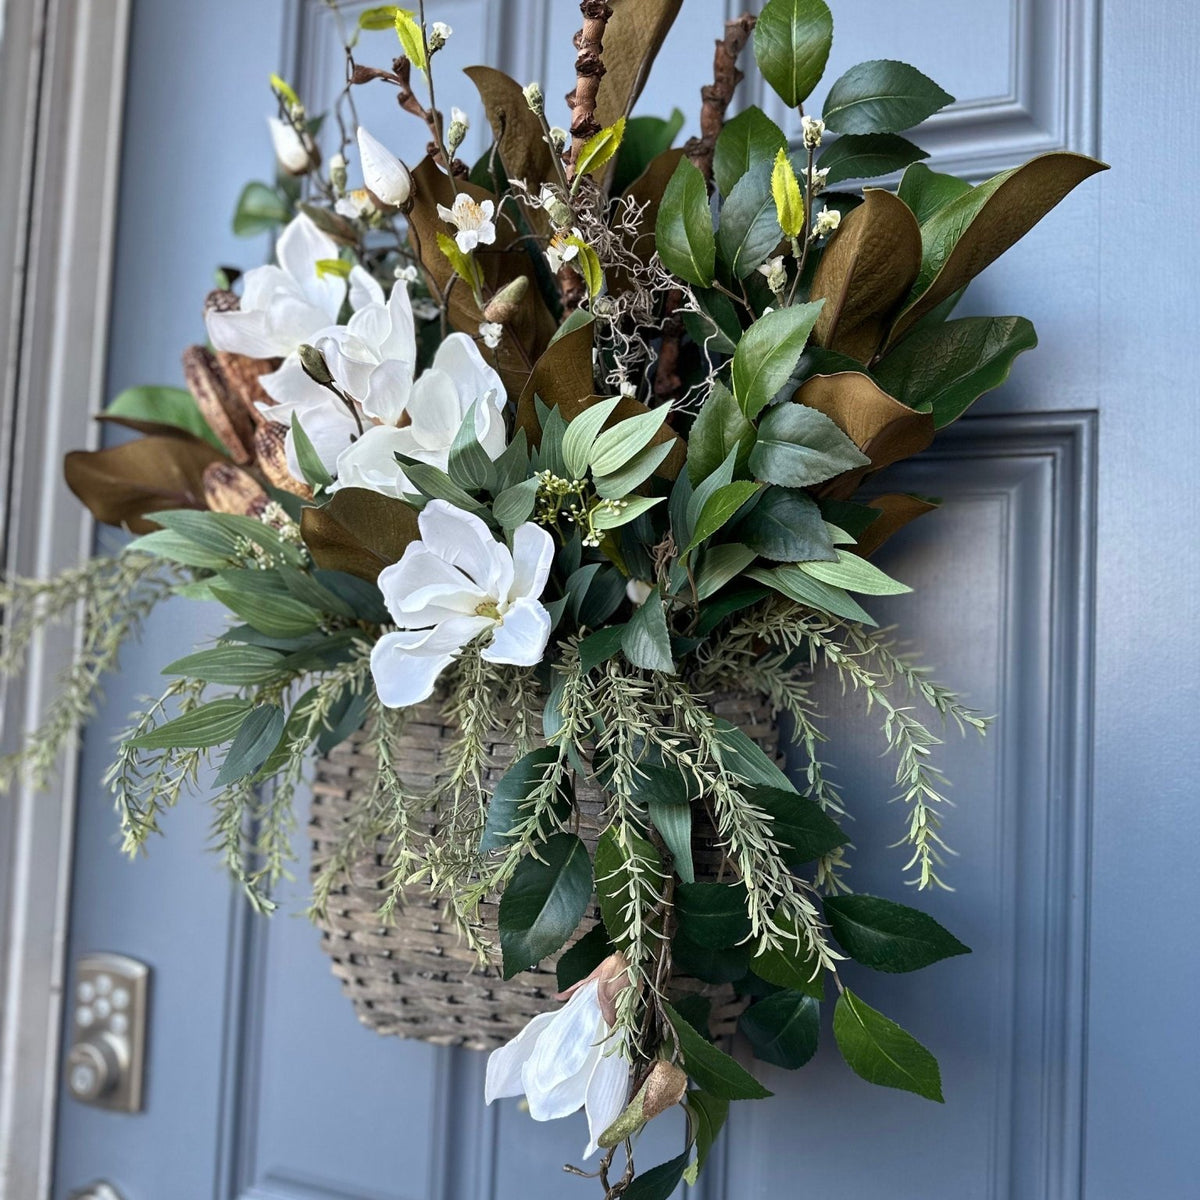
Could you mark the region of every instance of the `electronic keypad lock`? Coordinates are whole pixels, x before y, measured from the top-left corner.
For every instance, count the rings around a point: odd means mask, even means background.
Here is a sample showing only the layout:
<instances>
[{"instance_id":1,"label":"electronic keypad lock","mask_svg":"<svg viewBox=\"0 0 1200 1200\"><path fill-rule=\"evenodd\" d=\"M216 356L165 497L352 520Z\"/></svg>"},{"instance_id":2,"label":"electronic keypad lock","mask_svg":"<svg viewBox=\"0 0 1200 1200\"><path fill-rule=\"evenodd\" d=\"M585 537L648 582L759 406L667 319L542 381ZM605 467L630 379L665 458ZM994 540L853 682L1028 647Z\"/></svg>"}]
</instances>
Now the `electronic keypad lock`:
<instances>
[{"instance_id":1,"label":"electronic keypad lock","mask_svg":"<svg viewBox=\"0 0 1200 1200\"><path fill-rule=\"evenodd\" d=\"M72 1097L83 1103L117 1111L140 1112L142 1103L150 967L133 959L107 952L84 955L77 962L72 1000L72 1038L65 1065L66 1084Z\"/></svg>"}]
</instances>

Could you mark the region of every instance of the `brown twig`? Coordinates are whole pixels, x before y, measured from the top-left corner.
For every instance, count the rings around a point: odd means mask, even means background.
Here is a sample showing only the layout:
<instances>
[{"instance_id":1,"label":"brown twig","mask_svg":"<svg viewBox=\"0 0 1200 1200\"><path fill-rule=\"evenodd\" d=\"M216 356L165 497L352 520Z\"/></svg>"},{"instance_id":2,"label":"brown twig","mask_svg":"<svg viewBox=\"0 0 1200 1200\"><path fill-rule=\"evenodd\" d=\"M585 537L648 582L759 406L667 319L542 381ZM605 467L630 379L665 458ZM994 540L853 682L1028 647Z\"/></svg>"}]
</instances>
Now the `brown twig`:
<instances>
[{"instance_id":1,"label":"brown twig","mask_svg":"<svg viewBox=\"0 0 1200 1200\"><path fill-rule=\"evenodd\" d=\"M724 37L715 42L713 83L701 87L700 137L690 139L685 148L686 154L707 180L711 180L713 156L716 141L723 128L726 111L738 86L744 77L743 73L737 66L737 60L754 30L757 17L748 13L726 22Z\"/></svg>"},{"instance_id":2,"label":"brown twig","mask_svg":"<svg viewBox=\"0 0 1200 1200\"><path fill-rule=\"evenodd\" d=\"M566 98L572 110L571 134L573 139L567 162L567 178L573 177L575 161L584 142L600 130L595 115L598 90L605 71L602 59L604 31L613 11L606 0L581 0L580 8L584 24L573 40L578 53L575 64L576 86Z\"/></svg>"}]
</instances>

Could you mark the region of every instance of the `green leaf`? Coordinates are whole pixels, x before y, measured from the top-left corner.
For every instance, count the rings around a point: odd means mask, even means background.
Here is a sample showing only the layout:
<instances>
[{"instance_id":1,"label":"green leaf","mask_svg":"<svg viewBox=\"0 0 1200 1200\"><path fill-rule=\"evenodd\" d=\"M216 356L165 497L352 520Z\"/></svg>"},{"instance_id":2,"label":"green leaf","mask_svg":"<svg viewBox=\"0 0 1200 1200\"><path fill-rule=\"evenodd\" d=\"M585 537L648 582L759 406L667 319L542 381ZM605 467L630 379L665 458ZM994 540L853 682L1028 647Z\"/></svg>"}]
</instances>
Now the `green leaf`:
<instances>
[{"instance_id":1,"label":"green leaf","mask_svg":"<svg viewBox=\"0 0 1200 1200\"><path fill-rule=\"evenodd\" d=\"M477 410L480 402L476 400L472 404L457 432L449 452L447 472L452 481L469 492L490 489L495 485L497 474L495 465L478 441L477 428Z\"/></svg>"},{"instance_id":2,"label":"green leaf","mask_svg":"<svg viewBox=\"0 0 1200 1200\"><path fill-rule=\"evenodd\" d=\"M493 505L493 514L501 527L507 530L515 529L529 519L535 506L539 483L537 477L532 477L502 491L496 498Z\"/></svg>"},{"instance_id":3,"label":"green leaf","mask_svg":"<svg viewBox=\"0 0 1200 1200\"><path fill-rule=\"evenodd\" d=\"M651 115L628 118L613 173L610 191L611 196L621 196L656 157L670 149L676 136L685 124L685 114L676 107L668 120Z\"/></svg>"},{"instance_id":4,"label":"green leaf","mask_svg":"<svg viewBox=\"0 0 1200 1200\"><path fill-rule=\"evenodd\" d=\"M816 802L791 790L759 786L748 793L746 798L769 814L773 820L773 833L785 851L785 859L790 867L797 868L829 853L849 840L839 826Z\"/></svg>"},{"instance_id":5,"label":"green leaf","mask_svg":"<svg viewBox=\"0 0 1200 1200\"><path fill-rule=\"evenodd\" d=\"M639 1172L627 1189L621 1193L623 1200L669 1200L682 1178L690 1156L690 1147L678 1156L645 1172Z\"/></svg>"},{"instance_id":6,"label":"green leaf","mask_svg":"<svg viewBox=\"0 0 1200 1200\"><path fill-rule=\"evenodd\" d=\"M702 173L685 157L681 159L666 187L658 211L655 234L658 253L665 267L680 278L696 286L707 287L712 283L715 263L715 244L712 217L706 184Z\"/></svg>"},{"instance_id":7,"label":"green leaf","mask_svg":"<svg viewBox=\"0 0 1200 1200\"><path fill-rule=\"evenodd\" d=\"M584 280L590 298L595 298L602 289L604 281L603 269L598 254L592 246L573 234L565 239L565 244L574 246L578 252L572 263Z\"/></svg>"},{"instance_id":8,"label":"green leaf","mask_svg":"<svg viewBox=\"0 0 1200 1200\"><path fill-rule=\"evenodd\" d=\"M205 440L217 449L225 451L224 445L208 425L190 392L180 388L164 386L137 386L120 392L103 412L106 417L168 425L185 431Z\"/></svg>"},{"instance_id":9,"label":"green leaf","mask_svg":"<svg viewBox=\"0 0 1200 1200\"><path fill-rule=\"evenodd\" d=\"M626 625L617 625L605 627L587 635L579 642L580 665L585 674L597 666L615 656L620 649L625 633Z\"/></svg>"},{"instance_id":10,"label":"green leaf","mask_svg":"<svg viewBox=\"0 0 1200 1200\"><path fill-rule=\"evenodd\" d=\"M983 394L1005 382L1019 353L1037 346L1037 335L1031 322L1020 316L960 318L929 329L918 329L904 339L875 367L874 375L886 392L912 407L932 410L935 428L941 428L958 418Z\"/></svg>"},{"instance_id":11,"label":"green leaf","mask_svg":"<svg viewBox=\"0 0 1200 1200\"><path fill-rule=\"evenodd\" d=\"M967 181L952 175L936 172L921 163L914 163L905 171L898 188L897 195L913 213L919 224L924 225L938 210L959 197L972 191L972 185Z\"/></svg>"},{"instance_id":12,"label":"green leaf","mask_svg":"<svg viewBox=\"0 0 1200 1200\"><path fill-rule=\"evenodd\" d=\"M594 475L593 480L597 494L604 499L622 499L648 479L671 452L675 444L672 439L646 446L622 467L609 474Z\"/></svg>"},{"instance_id":13,"label":"green leaf","mask_svg":"<svg viewBox=\"0 0 1200 1200\"><path fill-rule=\"evenodd\" d=\"M589 464L590 455L597 436L620 401L621 397L613 397L595 403L584 409L568 423L562 442L562 451L568 473L571 479L583 479Z\"/></svg>"},{"instance_id":14,"label":"green leaf","mask_svg":"<svg viewBox=\"0 0 1200 1200\"><path fill-rule=\"evenodd\" d=\"M744 414L730 391L720 381L716 381L695 419L687 442L687 474L694 487L710 476L736 447L735 474L746 467L755 437L754 427Z\"/></svg>"},{"instance_id":15,"label":"green leaf","mask_svg":"<svg viewBox=\"0 0 1200 1200\"><path fill-rule=\"evenodd\" d=\"M522 820L522 811L531 795L544 781L547 770L558 758L558 751L550 747L541 747L527 754L512 764L494 787L488 804L486 821L479 847L481 854L503 848L511 844L511 833ZM569 805L571 798L558 797Z\"/></svg>"},{"instance_id":16,"label":"green leaf","mask_svg":"<svg viewBox=\"0 0 1200 1200\"><path fill-rule=\"evenodd\" d=\"M805 226L805 206L796 174L788 158L786 150L780 148L774 161L771 181L772 193L776 206L777 220L782 231L788 238L796 238Z\"/></svg>"},{"instance_id":17,"label":"green leaf","mask_svg":"<svg viewBox=\"0 0 1200 1200\"><path fill-rule=\"evenodd\" d=\"M754 550L737 543L729 543L708 548L703 554L695 571L696 591L698 600L705 600L728 584L754 561L756 554Z\"/></svg>"},{"instance_id":18,"label":"green leaf","mask_svg":"<svg viewBox=\"0 0 1200 1200\"><path fill-rule=\"evenodd\" d=\"M691 805L679 774L660 767L642 766L648 777L645 787L639 787L639 795L644 799L651 821L672 857L675 872L685 884L694 882L694 870L691 845L692 825Z\"/></svg>"},{"instance_id":19,"label":"green leaf","mask_svg":"<svg viewBox=\"0 0 1200 1200\"><path fill-rule=\"evenodd\" d=\"M635 520L645 512L662 502L666 497L645 497L631 496L620 501L622 507L617 511L602 510L595 515L593 522L597 530L607 530L618 528Z\"/></svg>"},{"instance_id":20,"label":"green leaf","mask_svg":"<svg viewBox=\"0 0 1200 1200\"><path fill-rule=\"evenodd\" d=\"M897 134L890 133L845 134L823 148L818 161L819 168L828 171L826 186L847 180L867 179L890 174L928 156L927 152Z\"/></svg>"},{"instance_id":21,"label":"green leaf","mask_svg":"<svg viewBox=\"0 0 1200 1200\"><path fill-rule=\"evenodd\" d=\"M193 710L161 724L143 734L128 741L126 745L147 750L185 748L203 749L224 743L234 738L251 707L251 701L235 698L221 698L204 704Z\"/></svg>"},{"instance_id":22,"label":"green leaf","mask_svg":"<svg viewBox=\"0 0 1200 1200\"><path fill-rule=\"evenodd\" d=\"M678 1038L684 1068L701 1089L720 1099L726 1100L767 1098L772 1094L765 1088L737 1062L707 1041L668 1003L664 1002L663 1008Z\"/></svg>"},{"instance_id":23,"label":"green leaf","mask_svg":"<svg viewBox=\"0 0 1200 1200\"><path fill-rule=\"evenodd\" d=\"M603 924L598 923L560 955L556 964L556 979L559 991L564 992L573 985L588 976L614 950Z\"/></svg>"},{"instance_id":24,"label":"green leaf","mask_svg":"<svg viewBox=\"0 0 1200 1200\"><path fill-rule=\"evenodd\" d=\"M531 854L521 859L501 898L498 919L505 980L531 967L560 949L575 931L585 914L592 892L592 871L586 847L575 834L558 832L553 834L537 848L538 858Z\"/></svg>"},{"instance_id":25,"label":"green leaf","mask_svg":"<svg viewBox=\"0 0 1200 1200\"><path fill-rule=\"evenodd\" d=\"M291 214L289 207L280 194L266 184L255 181L246 184L239 196L233 220L233 233L238 236L251 236L270 231L287 222Z\"/></svg>"},{"instance_id":26,"label":"green leaf","mask_svg":"<svg viewBox=\"0 0 1200 1200\"><path fill-rule=\"evenodd\" d=\"M893 595L911 592L912 588L893 579L869 561L854 553L839 549L837 562L815 561L795 564L803 571L821 582L856 593L872 595Z\"/></svg>"},{"instance_id":27,"label":"green leaf","mask_svg":"<svg viewBox=\"0 0 1200 1200\"><path fill-rule=\"evenodd\" d=\"M750 964L751 971L760 978L779 987L800 992L819 1001L824 997L824 972L819 969L816 957L802 948L803 938L797 943L788 942L786 948L771 948L752 958Z\"/></svg>"},{"instance_id":28,"label":"green leaf","mask_svg":"<svg viewBox=\"0 0 1200 1200\"><path fill-rule=\"evenodd\" d=\"M878 624L845 590L819 581L793 564L786 564L770 569L755 568L745 572L749 578L773 588L794 601L827 613L872 626Z\"/></svg>"},{"instance_id":29,"label":"green leaf","mask_svg":"<svg viewBox=\"0 0 1200 1200\"><path fill-rule=\"evenodd\" d=\"M745 332L733 358L732 373L733 393L744 415L752 421L766 407L787 382L798 361L821 310L822 302L800 304L776 310L760 318Z\"/></svg>"},{"instance_id":30,"label":"green leaf","mask_svg":"<svg viewBox=\"0 0 1200 1200\"><path fill-rule=\"evenodd\" d=\"M876 970L893 973L914 971L946 958L969 953L969 949L934 919L921 911L877 897L863 894L850 894L825 898L826 916L834 936L845 951L856 961Z\"/></svg>"},{"instance_id":31,"label":"green leaf","mask_svg":"<svg viewBox=\"0 0 1200 1200\"><path fill-rule=\"evenodd\" d=\"M394 17L394 27L405 55L415 67L423 71L428 69L427 51L424 34L422 28L408 11L397 8Z\"/></svg>"},{"instance_id":32,"label":"green leaf","mask_svg":"<svg viewBox=\"0 0 1200 1200\"><path fill-rule=\"evenodd\" d=\"M211 683L235 686L252 686L266 683L280 675L283 658L280 653L265 647L249 645L219 645L176 660L161 670L164 676L179 676Z\"/></svg>"},{"instance_id":33,"label":"green leaf","mask_svg":"<svg viewBox=\"0 0 1200 1200\"><path fill-rule=\"evenodd\" d=\"M699 311L686 311L682 314L685 327L690 337L701 347L709 358L720 355L733 355L742 332L741 322L730 298L718 290L697 290L695 296Z\"/></svg>"},{"instance_id":34,"label":"green leaf","mask_svg":"<svg viewBox=\"0 0 1200 1200\"><path fill-rule=\"evenodd\" d=\"M450 264L456 275L463 279L476 295L480 291L482 280L481 271L473 255L460 249L455 239L446 233L438 232L436 236L436 242L440 251Z\"/></svg>"},{"instance_id":35,"label":"green leaf","mask_svg":"<svg viewBox=\"0 0 1200 1200\"><path fill-rule=\"evenodd\" d=\"M283 710L275 705L258 705L247 713L214 781L216 788L224 787L255 773L265 763L277 746L284 732L285 718Z\"/></svg>"},{"instance_id":36,"label":"green leaf","mask_svg":"<svg viewBox=\"0 0 1200 1200\"><path fill-rule=\"evenodd\" d=\"M628 464L639 452L646 448L665 423L670 411L670 406L663 406L625 419L600 433L595 439L590 458L590 465L594 475L599 476L612 474Z\"/></svg>"},{"instance_id":37,"label":"green leaf","mask_svg":"<svg viewBox=\"0 0 1200 1200\"><path fill-rule=\"evenodd\" d=\"M943 1102L940 1073L937 1062L930 1052L898 1025L867 1005L847 988L840 995L835 1009L833 1025L834 1036L845 1060L853 1071L869 1082L910 1091L934 1101Z\"/></svg>"},{"instance_id":38,"label":"green leaf","mask_svg":"<svg viewBox=\"0 0 1200 1200\"><path fill-rule=\"evenodd\" d=\"M754 54L763 76L780 97L787 108L796 108L806 99L823 75L832 43L833 19L828 5L822 0L769 0L759 16L754 33Z\"/></svg>"},{"instance_id":39,"label":"green leaf","mask_svg":"<svg viewBox=\"0 0 1200 1200\"><path fill-rule=\"evenodd\" d=\"M749 465L757 478L782 486L801 488L823 482L846 471L870 465L870 460L838 426L835 422L816 409L795 402L786 402L769 409L760 422L756 444L750 456Z\"/></svg>"},{"instance_id":40,"label":"green leaf","mask_svg":"<svg viewBox=\"0 0 1200 1200\"><path fill-rule=\"evenodd\" d=\"M833 560L836 555L818 505L803 492L775 486L766 489L757 504L734 528L733 535L752 552L781 563L822 559Z\"/></svg>"},{"instance_id":41,"label":"green leaf","mask_svg":"<svg viewBox=\"0 0 1200 1200\"><path fill-rule=\"evenodd\" d=\"M671 653L670 640L661 593L656 589L636 610L625 628L621 643L624 654L632 665L644 670L674 673L676 668Z\"/></svg>"},{"instance_id":42,"label":"green leaf","mask_svg":"<svg viewBox=\"0 0 1200 1200\"><path fill-rule=\"evenodd\" d=\"M788 778L763 750L741 729L721 717L714 722L723 748L724 765L738 777L753 785L780 789L784 791L794 790Z\"/></svg>"},{"instance_id":43,"label":"green leaf","mask_svg":"<svg viewBox=\"0 0 1200 1200\"><path fill-rule=\"evenodd\" d=\"M685 1180L694 1187L714 1143L728 1116L729 1102L703 1091L693 1090L686 1095L685 1104L692 1120L697 1154L696 1160L685 1170Z\"/></svg>"},{"instance_id":44,"label":"green leaf","mask_svg":"<svg viewBox=\"0 0 1200 1200\"><path fill-rule=\"evenodd\" d=\"M652 844L626 826L620 839L612 826L599 837L595 854L596 893L603 921L613 943L621 950L628 948L625 933L628 926L626 911L631 901L631 895L636 894L644 910L651 911L657 903L662 867L658 851Z\"/></svg>"},{"instance_id":45,"label":"green leaf","mask_svg":"<svg viewBox=\"0 0 1200 1200\"><path fill-rule=\"evenodd\" d=\"M221 553L200 545L181 534L169 529L151 531L135 539L128 545L127 550L144 553L186 566L202 569L217 570L234 565L238 560L233 556Z\"/></svg>"},{"instance_id":46,"label":"green leaf","mask_svg":"<svg viewBox=\"0 0 1200 1200\"><path fill-rule=\"evenodd\" d=\"M760 485L752 481L736 481L723 486L709 496L700 512L690 541L684 550L685 555L713 536L739 511L746 502L759 491Z\"/></svg>"},{"instance_id":47,"label":"green leaf","mask_svg":"<svg viewBox=\"0 0 1200 1200\"><path fill-rule=\"evenodd\" d=\"M400 465L409 481L425 496L431 499L442 499L459 508L478 514L484 511L483 506L450 477L447 473L433 465L404 457Z\"/></svg>"},{"instance_id":48,"label":"green leaf","mask_svg":"<svg viewBox=\"0 0 1200 1200\"><path fill-rule=\"evenodd\" d=\"M626 118L621 117L613 124L600 130L586 141L580 150L575 163L576 178L595 173L602 167L617 153L625 134Z\"/></svg>"},{"instance_id":49,"label":"green leaf","mask_svg":"<svg viewBox=\"0 0 1200 1200\"><path fill-rule=\"evenodd\" d=\"M892 60L872 60L854 65L835 82L826 98L823 109L823 119L830 129L844 134L898 133L913 127L953 101L953 97L920 71L905 63Z\"/></svg>"},{"instance_id":50,"label":"green leaf","mask_svg":"<svg viewBox=\"0 0 1200 1200\"><path fill-rule=\"evenodd\" d=\"M681 934L696 943L720 949L736 946L750 935L751 924L746 912L748 901L745 885L710 882L680 884L675 892L675 906Z\"/></svg>"},{"instance_id":51,"label":"green leaf","mask_svg":"<svg viewBox=\"0 0 1200 1200\"><path fill-rule=\"evenodd\" d=\"M777 218L775 202L771 187L772 163L768 161L754 164L734 186L721 209L716 245L721 259L735 278L742 279L752 274L774 250L784 236Z\"/></svg>"},{"instance_id":52,"label":"green leaf","mask_svg":"<svg viewBox=\"0 0 1200 1200\"><path fill-rule=\"evenodd\" d=\"M373 7L365 10L358 16L358 28L365 30L394 30L396 16L398 11L397 6L387 5Z\"/></svg>"},{"instance_id":53,"label":"green leaf","mask_svg":"<svg viewBox=\"0 0 1200 1200\"><path fill-rule=\"evenodd\" d=\"M292 411L291 429L296 456L304 480L317 491L326 488L333 482L333 478L324 465L301 423L299 413Z\"/></svg>"},{"instance_id":54,"label":"green leaf","mask_svg":"<svg viewBox=\"0 0 1200 1200\"><path fill-rule=\"evenodd\" d=\"M739 180L755 165L773 160L779 150L787 148L787 140L781 129L758 106L750 106L725 123L715 143L713 162L713 174L722 195L728 197Z\"/></svg>"},{"instance_id":55,"label":"green leaf","mask_svg":"<svg viewBox=\"0 0 1200 1200\"><path fill-rule=\"evenodd\" d=\"M697 520L710 498L721 488L732 482L736 459L736 450L731 450L723 462L694 489L688 499L685 517L677 532L684 537L684 545L689 543Z\"/></svg>"},{"instance_id":56,"label":"green leaf","mask_svg":"<svg viewBox=\"0 0 1200 1200\"><path fill-rule=\"evenodd\" d=\"M744 1012L739 1022L740 1031L749 1039L757 1058L786 1069L798 1069L811 1060L818 1047L820 1028L819 1001L799 991L781 991L758 1001Z\"/></svg>"},{"instance_id":57,"label":"green leaf","mask_svg":"<svg viewBox=\"0 0 1200 1200\"><path fill-rule=\"evenodd\" d=\"M322 621L322 614L304 603L288 595L277 595L266 591L252 592L228 583L229 573L224 573L220 578L211 582L210 587L213 596L240 619L265 634L276 637L295 637L319 628Z\"/></svg>"}]
</instances>

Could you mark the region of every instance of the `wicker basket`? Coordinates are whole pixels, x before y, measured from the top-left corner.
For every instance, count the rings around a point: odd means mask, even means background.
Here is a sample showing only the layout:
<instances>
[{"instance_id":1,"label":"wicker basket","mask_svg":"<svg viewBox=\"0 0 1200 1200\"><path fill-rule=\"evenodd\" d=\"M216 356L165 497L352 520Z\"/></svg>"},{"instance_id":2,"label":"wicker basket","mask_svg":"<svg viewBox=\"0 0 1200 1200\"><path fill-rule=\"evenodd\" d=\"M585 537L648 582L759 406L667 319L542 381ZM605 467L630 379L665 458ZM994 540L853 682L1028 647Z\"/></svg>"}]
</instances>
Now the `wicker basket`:
<instances>
[{"instance_id":1,"label":"wicker basket","mask_svg":"<svg viewBox=\"0 0 1200 1200\"><path fill-rule=\"evenodd\" d=\"M405 889L402 913L393 925L382 924L378 915L386 871L385 842L353 864L341 886L330 895L326 913L318 920L324 948L361 1022L378 1033L489 1050L514 1037L532 1017L557 1005L554 962L548 961L505 982L495 964L483 969L444 912L444 904L418 885ZM314 874L331 858L361 778L371 770L361 730L317 763L310 822ZM400 772L414 792L431 792L443 752L456 733L443 723L438 704L429 702L415 709L406 727ZM775 759L779 741L769 708L761 698L738 693L713 697L712 711L735 724ZM715 986L677 977L673 982L676 991L700 991L711 1001L711 1029L715 1036L731 1035L744 1005L729 985ZM594 851L603 797L592 789L577 789L581 837ZM713 833L698 836L694 855L701 875L721 861L720 849ZM492 744L488 786L495 785L513 756L512 745L499 739ZM495 930L496 904L484 903L480 914L485 925ZM434 813L425 814L427 826L434 824Z\"/></svg>"}]
</instances>

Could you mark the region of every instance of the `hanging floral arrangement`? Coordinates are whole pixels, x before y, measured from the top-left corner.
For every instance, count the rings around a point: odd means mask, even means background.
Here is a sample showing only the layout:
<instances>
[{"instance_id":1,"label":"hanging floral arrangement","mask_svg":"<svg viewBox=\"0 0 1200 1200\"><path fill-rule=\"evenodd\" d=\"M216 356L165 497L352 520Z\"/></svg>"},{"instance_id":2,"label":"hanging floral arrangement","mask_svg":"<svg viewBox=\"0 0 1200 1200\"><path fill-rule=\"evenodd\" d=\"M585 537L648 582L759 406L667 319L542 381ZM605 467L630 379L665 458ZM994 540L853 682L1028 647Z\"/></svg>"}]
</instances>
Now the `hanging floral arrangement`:
<instances>
[{"instance_id":1,"label":"hanging floral arrangement","mask_svg":"<svg viewBox=\"0 0 1200 1200\"><path fill-rule=\"evenodd\" d=\"M223 275L205 303L206 342L184 352L186 388L132 388L101 416L138 436L66 457L66 481L97 518L135 534L122 551L47 582L4 582L10 632L0 667L13 674L42 626L82 610L81 651L50 713L2 772L42 782L94 705L97 686L157 603L178 596L223 606L230 618L220 637L164 667L166 691L133 716L108 778L129 854L142 850L171 806L204 783L219 853L260 910L285 869L308 765L353 750L353 785L315 863L313 917L325 920L364 855L381 865L367 892L381 930L411 928L418 887L481 970L525 982L532 1018L507 1031L487 1063L486 1101L523 1095L535 1121L585 1110L589 1132L581 1166L614 1198L664 1197L699 1173L731 1103L769 1095L722 1037L738 1027L759 1060L800 1069L815 1053L824 1004L846 1064L869 1082L943 1099L932 1053L844 983L846 959L886 972L913 971L968 949L919 909L849 890L846 804L826 769L824 743L836 735L813 684L830 673L878 715L900 802L898 873L922 890L943 883L943 781L935 762L943 724L982 734L987 722L899 653L871 616L874 598L910 590L872 562L877 549L936 501L887 490L881 471L923 450L1037 342L1024 317L952 316L968 283L1103 164L1068 152L1049 153L977 185L931 170L907 133L953 99L914 66L884 58L854 65L829 87L819 116L805 107L825 70L834 24L824 0L776 0L724 26L693 139L673 146L684 119L629 115L682 0L582 0L575 87L560 118L539 87L481 65L459 80L433 79L451 28L401 7L369 8L346 33L347 85L323 124L275 77L277 182L246 187L234 223L244 232L278 229L273 263ZM428 134L429 154L410 168L388 149L389 131L358 126L353 97L361 89L388 90ZM687 1139L673 1160L634 1171L634 1144L645 1123L682 1105ZM758 107L729 108L750 58L796 123L796 144ZM487 118L495 140L476 164L460 160L469 117L436 101L451 93Z\"/></svg>"}]
</instances>

